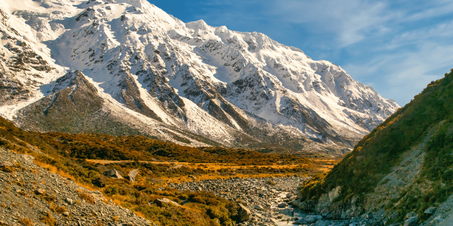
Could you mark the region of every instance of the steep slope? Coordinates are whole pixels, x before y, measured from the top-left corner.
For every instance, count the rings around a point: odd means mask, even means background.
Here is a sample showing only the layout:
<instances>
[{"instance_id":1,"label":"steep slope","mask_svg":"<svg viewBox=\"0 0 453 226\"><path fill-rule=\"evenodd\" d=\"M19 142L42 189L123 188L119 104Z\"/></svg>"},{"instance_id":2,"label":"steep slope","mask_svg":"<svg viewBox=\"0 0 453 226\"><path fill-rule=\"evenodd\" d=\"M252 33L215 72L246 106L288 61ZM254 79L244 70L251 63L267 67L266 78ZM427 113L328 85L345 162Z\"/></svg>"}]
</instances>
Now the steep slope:
<instances>
[{"instance_id":1,"label":"steep slope","mask_svg":"<svg viewBox=\"0 0 453 226\"><path fill-rule=\"evenodd\" d=\"M0 187L2 191L0 194L0 202L7 207L2 210L1 225L54 225L58 222L59 225L92 225L101 224L105 225L114 224L127 225L132 223L136 225L154 225L153 223L138 216L131 211L108 201L99 191L91 191L77 184L71 180L50 172L34 163L32 156L19 154L0 148L0 162L2 166L0 170Z\"/></svg>"},{"instance_id":2,"label":"steep slope","mask_svg":"<svg viewBox=\"0 0 453 226\"><path fill-rule=\"evenodd\" d=\"M439 212L435 214L435 207L452 204L446 199L453 194L452 172L453 164L453 158L451 153L453 149L453 108L451 104L453 100L453 69L449 74L445 74L444 78L431 83L405 107L399 110L360 141L351 153L346 156L330 173L314 178L302 188L300 196L300 207L307 210L314 210L326 216L337 218L342 218L358 216L364 213L374 213L378 221L385 222L401 222L406 220L406 224L426 221L427 225L436 225L453 213L443 208L442 216Z\"/></svg>"},{"instance_id":3,"label":"steep slope","mask_svg":"<svg viewBox=\"0 0 453 226\"><path fill-rule=\"evenodd\" d=\"M2 12L2 41L4 81L0 112L23 128L46 131L86 132L91 131L114 134L143 134L177 142L189 143L193 145L220 144L230 146L242 146L257 147L276 145L294 150L321 150L339 153L353 146L358 140L395 111L398 106L394 101L384 99L371 88L352 79L342 68L327 61L314 61L298 49L285 46L260 33L235 32L223 27L210 27L202 20L185 24L144 0L89 1L67 0L38 1L20 0L27 8L17 7L17 1L7 3ZM61 122L48 123L56 118Z\"/></svg>"}]
</instances>

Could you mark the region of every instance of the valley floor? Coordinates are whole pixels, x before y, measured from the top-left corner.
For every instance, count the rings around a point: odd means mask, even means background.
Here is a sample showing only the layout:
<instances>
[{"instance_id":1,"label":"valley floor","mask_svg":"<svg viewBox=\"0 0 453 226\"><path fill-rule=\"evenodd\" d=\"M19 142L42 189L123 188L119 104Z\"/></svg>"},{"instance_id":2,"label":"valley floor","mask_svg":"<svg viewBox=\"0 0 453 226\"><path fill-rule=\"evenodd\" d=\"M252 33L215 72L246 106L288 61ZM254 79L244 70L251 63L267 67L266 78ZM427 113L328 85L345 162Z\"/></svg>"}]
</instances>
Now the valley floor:
<instances>
[{"instance_id":1,"label":"valley floor","mask_svg":"<svg viewBox=\"0 0 453 226\"><path fill-rule=\"evenodd\" d=\"M349 226L374 225L369 220L361 218L342 220L323 219L321 215L314 215L300 211L298 208L294 208L293 205L298 193L300 185L306 181L308 177L293 175L295 176L261 178L235 178L194 181L178 184L168 184L169 187L175 188L180 190L201 191L211 192L223 198L241 203L249 210L251 216L249 221L241 223L240 225L272 225L276 226L299 225L324 226Z\"/></svg>"}]
</instances>

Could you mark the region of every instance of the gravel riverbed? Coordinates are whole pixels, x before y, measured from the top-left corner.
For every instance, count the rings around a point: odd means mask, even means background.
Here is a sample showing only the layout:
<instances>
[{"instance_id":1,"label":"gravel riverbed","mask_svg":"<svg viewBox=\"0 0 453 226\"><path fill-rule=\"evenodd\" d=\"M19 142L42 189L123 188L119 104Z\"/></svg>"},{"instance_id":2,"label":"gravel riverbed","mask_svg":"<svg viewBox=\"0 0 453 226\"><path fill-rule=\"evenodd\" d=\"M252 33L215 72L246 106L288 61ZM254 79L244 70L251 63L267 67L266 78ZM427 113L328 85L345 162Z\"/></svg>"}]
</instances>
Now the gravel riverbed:
<instances>
[{"instance_id":1,"label":"gravel riverbed","mask_svg":"<svg viewBox=\"0 0 453 226\"><path fill-rule=\"evenodd\" d=\"M362 218L342 220L337 220L325 219L321 216L302 212L292 205L296 198L299 186L309 178L306 177L293 176L289 177L255 178L245 178L247 179L236 178L212 180L194 181L178 184L170 184L167 186L181 190L200 191L212 192L217 195L229 200L233 200L243 205L250 215L249 220L241 223L238 225L270 225L275 226L298 225L329 226L332 225L346 226L375 225Z\"/></svg>"}]
</instances>

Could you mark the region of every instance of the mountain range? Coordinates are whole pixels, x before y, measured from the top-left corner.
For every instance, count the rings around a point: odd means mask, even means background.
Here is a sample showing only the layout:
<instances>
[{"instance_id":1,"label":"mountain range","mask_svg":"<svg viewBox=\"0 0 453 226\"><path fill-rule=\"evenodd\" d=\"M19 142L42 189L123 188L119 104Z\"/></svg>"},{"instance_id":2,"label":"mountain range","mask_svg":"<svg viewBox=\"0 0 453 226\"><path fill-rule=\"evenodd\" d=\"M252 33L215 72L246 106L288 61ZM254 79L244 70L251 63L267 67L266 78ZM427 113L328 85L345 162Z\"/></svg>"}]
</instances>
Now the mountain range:
<instances>
[{"instance_id":1,"label":"mountain range","mask_svg":"<svg viewBox=\"0 0 453 226\"><path fill-rule=\"evenodd\" d=\"M365 135L371 131L399 108L395 101L383 98L371 87L357 82L341 67L327 61L315 61L296 48L283 45L260 33L231 31L224 26L218 27L209 26L202 20L185 23L144 0L16 0L5 0L1 7L0 16L1 43L0 48L0 114L24 129L45 132L53 131L73 133L95 132L116 135L130 135L137 134L181 144L196 146L220 145L229 147L266 148L341 155L350 150Z\"/></svg>"}]
</instances>

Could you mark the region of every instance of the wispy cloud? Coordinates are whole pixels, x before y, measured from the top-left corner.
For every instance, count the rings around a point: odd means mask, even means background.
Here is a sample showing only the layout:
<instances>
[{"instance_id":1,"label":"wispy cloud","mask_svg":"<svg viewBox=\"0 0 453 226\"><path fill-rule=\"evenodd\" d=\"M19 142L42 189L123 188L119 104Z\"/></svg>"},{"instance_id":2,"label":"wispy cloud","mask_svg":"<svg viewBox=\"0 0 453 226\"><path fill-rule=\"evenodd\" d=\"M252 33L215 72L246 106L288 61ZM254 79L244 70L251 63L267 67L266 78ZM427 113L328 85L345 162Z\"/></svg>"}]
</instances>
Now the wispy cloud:
<instances>
[{"instance_id":1,"label":"wispy cloud","mask_svg":"<svg viewBox=\"0 0 453 226\"><path fill-rule=\"evenodd\" d=\"M397 1L385 0L381 1L363 0L321 0L317 1L307 0L257 0L243 1L239 0L211 1L202 0L195 4L197 13L192 15L194 20L205 19L208 24L216 26L225 25L231 29L243 31L260 31L270 36L283 44L296 46L301 49L314 59L326 59L342 66L356 79L366 84L371 85L384 97L395 99L401 105L407 103L414 95L418 93L431 81L442 77L443 73L448 72L453 65L453 6L453 2L449 0L403 0Z\"/></svg>"},{"instance_id":2,"label":"wispy cloud","mask_svg":"<svg viewBox=\"0 0 453 226\"><path fill-rule=\"evenodd\" d=\"M343 67L352 75L361 75L356 77L367 85L373 84L373 87L386 98L391 98L403 105L413 98L417 94L421 92L427 85L431 81L441 78L443 74L449 71L449 68L453 67L453 45L449 45L439 46L429 42L419 46L418 48L411 50L398 51L377 56L372 60L364 64L348 64Z\"/></svg>"},{"instance_id":3,"label":"wispy cloud","mask_svg":"<svg viewBox=\"0 0 453 226\"><path fill-rule=\"evenodd\" d=\"M318 33L331 34L336 36L340 48L357 42L363 40L370 33L381 33L387 30L381 25L393 17L386 11L387 5L381 2L372 2L357 0L353 0L339 1L335 0L313 1L284 0L271 1L272 7L269 9L273 16L279 17L282 21L291 23L300 24L307 28L312 33Z\"/></svg>"}]
</instances>

